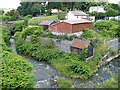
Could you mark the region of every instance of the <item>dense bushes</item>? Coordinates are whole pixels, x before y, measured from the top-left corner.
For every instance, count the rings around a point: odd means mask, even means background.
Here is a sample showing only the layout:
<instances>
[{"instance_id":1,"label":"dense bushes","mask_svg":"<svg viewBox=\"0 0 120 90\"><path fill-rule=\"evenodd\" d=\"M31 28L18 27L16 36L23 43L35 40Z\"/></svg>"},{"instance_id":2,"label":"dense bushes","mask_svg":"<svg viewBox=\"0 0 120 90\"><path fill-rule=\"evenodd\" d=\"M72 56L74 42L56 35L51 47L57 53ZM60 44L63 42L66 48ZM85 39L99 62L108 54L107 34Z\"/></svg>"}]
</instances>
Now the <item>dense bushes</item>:
<instances>
[{"instance_id":1,"label":"dense bushes","mask_svg":"<svg viewBox=\"0 0 120 90\"><path fill-rule=\"evenodd\" d=\"M33 83L33 79L32 68L31 64L26 61L25 59L18 55L17 55L14 53L6 51L3 51L2 54L2 60L1 58L2 62L2 68L1 66L2 77L2 88L11 89L9 88L13 89L26 88L32 88L34 84Z\"/></svg>"},{"instance_id":2,"label":"dense bushes","mask_svg":"<svg viewBox=\"0 0 120 90\"><path fill-rule=\"evenodd\" d=\"M58 19L63 20L65 19L66 12L61 11L60 13L59 11L57 15Z\"/></svg>"},{"instance_id":3,"label":"dense bushes","mask_svg":"<svg viewBox=\"0 0 120 90\"><path fill-rule=\"evenodd\" d=\"M105 21L96 22L94 23L94 27L98 29L98 33L99 33L103 36L110 36L111 37L112 36L113 38L115 31L114 29L117 27L118 27L118 23L114 21L110 20L112 21L105 20Z\"/></svg>"},{"instance_id":4,"label":"dense bushes","mask_svg":"<svg viewBox=\"0 0 120 90\"><path fill-rule=\"evenodd\" d=\"M99 37L98 33L97 33L93 30L88 29L84 29L83 32L84 33L80 36L83 38L88 39L92 38Z\"/></svg>"},{"instance_id":5,"label":"dense bushes","mask_svg":"<svg viewBox=\"0 0 120 90\"><path fill-rule=\"evenodd\" d=\"M7 27L6 26L2 26L2 31L1 31L2 33L2 37L7 45L9 45L10 33Z\"/></svg>"},{"instance_id":6,"label":"dense bushes","mask_svg":"<svg viewBox=\"0 0 120 90\"><path fill-rule=\"evenodd\" d=\"M0 20L5 21L12 21L12 17L10 16L0 16Z\"/></svg>"},{"instance_id":7,"label":"dense bushes","mask_svg":"<svg viewBox=\"0 0 120 90\"><path fill-rule=\"evenodd\" d=\"M16 43L18 53L19 52L25 55L35 58L37 60L42 61L46 61L52 65L60 72L66 76L76 77L76 76L84 79L88 79L92 74L90 74L90 69L86 69L89 68L89 66L87 66L84 62L83 64L79 58L80 56L78 54L74 53L64 53L52 47L48 47L44 46L41 44L36 43L28 42L22 39L22 35L24 32L24 31L22 32L17 32L14 36ZM69 66L72 65L74 66L74 62L77 62L78 67L76 67L76 70L78 71L76 71ZM81 68L79 67L81 64L83 68ZM91 73L93 73L92 70ZM69 63L70 62L72 63ZM85 71L86 70L86 73Z\"/></svg>"},{"instance_id":8,"label":"dense bushes","mask_svg":"<svg viewBox=\"0 0 120 90\"><path fill-rule=\"evenodd\" d=\"M58 88L72 88L72 82L70 80L66 80L63 78L59 78L61 79L57 79L57 84Z\"/></svg>"},{"instance_id":9,"label":"dense bushes","mask_svg":"<svg viewBox=\"0 0 120 90\"><path fill-rule=\"evenodd\" d=\"M40 27L36 26L31 26L33 27L26 27L25 30L24 30L22 35L24 36L28 36L33 34L38 36L43 32L43 28L39 26Z\"/></svg>"},{"instance_id":10,"label":"dense bushes","mask_svg":"<svg viewBox=\"0 0 120 90\"><path fill-rule=\"evenodd\" d=\"M6 45L9 41L10 35L9 37L9 32L7 28L8 27L2 26L4 27L0 30L0 34L1 32L0 37L1 37L0 40L0 47L2 47L1 54L0 52L1 67L1 71L2 73L1 78L2 82L1 83L2 89L13 89L28 88L32 88L34 86L33 77L32 65L29 63L22 57L13 53L11 49ZM1 36L2 33L3 35ZM3 36L3 39L2 37Z\"/></svg>"},{"instance_id":11,"label":"dense bushes","mask_svg":"<svg viewBox=\"0 0 120 90\"><path fill-rule=\"evenodd\" d=\"M7 45L9 45L10 34L8 28L6 26L2 26L1 25L2 29L0 29L0 47L2 47L2 50L12 51L11 50Z\"/></svg>"},{"instance_id":12,"label":"dense bushes","mask_svg":"<svg viewBox=\"0 0 120 90\"><path fill-rule=\"evenodd\" d=\"M22 21L18 21L14 23L13 27L14 33L17 32L21 32L24 26L24 20L20 20Z\"/></svg>"},{"instance_id":13,"label":"dense bushes","mask_svg":"<svg viewBox=\"0 0 120 90\"><path fill-rule=\"evenodd\" d=\"M70 71L75 73L80 75L78 76L85 79L87 79L92 75L92 71L90 71L90 67L88 65L87 66L85 62L81 62L76 60L72 60L70 61L67 63L66 64L67 68L68 66L68 70L70 70Z\"/></svg>"}]
</instances>

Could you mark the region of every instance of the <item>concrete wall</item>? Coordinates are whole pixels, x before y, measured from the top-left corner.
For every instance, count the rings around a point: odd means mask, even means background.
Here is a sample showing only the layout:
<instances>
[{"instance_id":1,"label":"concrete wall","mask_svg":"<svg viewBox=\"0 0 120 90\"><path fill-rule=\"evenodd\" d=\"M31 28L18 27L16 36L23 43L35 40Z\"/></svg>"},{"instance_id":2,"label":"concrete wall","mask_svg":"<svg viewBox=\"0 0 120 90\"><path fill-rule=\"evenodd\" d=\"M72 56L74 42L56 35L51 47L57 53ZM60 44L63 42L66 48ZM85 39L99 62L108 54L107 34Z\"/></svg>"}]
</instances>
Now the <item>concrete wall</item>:
<instances>
[{"instance_id":1,"label":"concrete wall","mask_svg":"<svg viewBox=\"0 0 120 90\"><path fill-rule=\"evenodd\" d=\"M52 45L54 46L60 50L61 51L67 52L71 52L70 47L70 45L72 41L64 40L55 39L49 38L39 37L38 40L39 43L45 45L49 44L48 45L54 44ZM28 36L26 37L26 41L31 42L31 38L32 37Z\"/></svg>"},{"instance_id":2,"label":"concrete wall","mask_svg":"<svg viewBox=\"0 0 120 90\"><path fill-rule=\"evenodd\" d=\"M120 47L120 42L118 42L118 39L114 39L107 42L107 43L110 49L114 50L118 50Z\"/></svg>"}]
</instances>

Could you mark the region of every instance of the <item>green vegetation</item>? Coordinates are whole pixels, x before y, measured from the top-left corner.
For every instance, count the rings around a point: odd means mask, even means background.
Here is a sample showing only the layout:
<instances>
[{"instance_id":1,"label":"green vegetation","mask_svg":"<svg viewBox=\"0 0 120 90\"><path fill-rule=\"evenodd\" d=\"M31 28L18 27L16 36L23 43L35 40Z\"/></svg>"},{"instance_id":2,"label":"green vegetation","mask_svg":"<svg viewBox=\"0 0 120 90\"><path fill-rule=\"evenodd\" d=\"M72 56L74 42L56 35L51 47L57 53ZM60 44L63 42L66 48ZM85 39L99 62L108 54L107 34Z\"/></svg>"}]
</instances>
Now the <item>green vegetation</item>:
<instances>
[{"instance_id":1,"label":"green vegetation","mask_svg":"<svg viewBox=\"0 0 120 90\"><path fill-rule=\"evenodd\" d=\"M104 20L106 21L95 22L94 25L95 28L99 30L96 31L102 36L107 37L113 37L111 38L115 37L115 28L118 27L118 23L116 21L108 20Z\"/></svg>"},{"instance_id":2,"label":"green vegetation","mask_svg":"<svg viewBox=\"0 0 120 90\"><path fill-rule=\"evenodd\" d=\"M26 29L30 27L27 27L23 32L16 32L14 36L16 43L16 48L18 52L31 57L35 58L37 60L42 61L46 61L52 65L60 72L64 75L67 76L73 77L77 77L85 79L88 79L92 74L93 73L89 68L85 62L85 60L81 59L80 58L79 54L71 53L64 53L60 51L53 47L44 45L39 43L39 44L36 42L28 42L24 40L23 40L22 36L23 37L26 35L30 35L32 36L36 34L34 33L30 33L31 31L30 29ZM40 33L39 29L35 29L38 30L38 31L35 32L38 32L39 30ZM24 33L27 32L27 34Z\"/></svg>"},{"instance_id":3,"label":"green vegetation","mask_svg":"<svg viewBox=\"0 0 120 90\"><path fill-rule=\"evenodd\" d=\"M2 16L4 15L0 16L0 20L5 21L11 21L11 18L13 17L9 16Z\"/></svg>"},{"instance_id":4,"label":"green vegetation","mask_svg":"<svg viewBox=\"0 0 120 90\"><path fill-rule=\"evenodd\" d=\"M0 41L0 47L2 47L2 51L1 49L2 52L0 53L1 67L1 71L2 73L1 78L2 82L1 83L2 89L13 89L28 88L32 88L34 85L33 74L32 65L29 63L22 57L18 55L17 55L14 53L12 51L7 45L8 44L9 46L9 41L8 43L10 36L7 26L6 28L6 26L2 26L2 29L0 29L0 33L3 33L2 34L2 35L0 34L0 38L1 36Z\"/></svg>"},{"instance_id":5,"label":"green vegetation","mask_svg":"<svg viewBox=\"0 0 120 90\"><path fill-rule=\"evenodd\" d=\"M57 78L57 82L58 88L72 88L72 82L70 80L66 80L62 78L58 79Z\"/></svg>"},{"instance_id":6,"label":"green vegetation","mask_svg":"<svg viewBox=\"0 0 120 90\"><path fill-rule=\"evenodd\" d=\"M34 84L33 83L33 78L32 69L32 65L25 60L25 59L18 55L17 55L14 53L6 51L3 51L2 54L2 68L1 66L2 70L1 68L2 76L2 88L6 89L10 89L11 87L11 89L26 88L32 88Z\"/></svg>"},{"instance_id":7,"label":"green vegetation","mask_svg":"<svg viewBox=\"0 0 120 90\"><path fill-rule=\"evenodd\" d=\"M24 20L20 20L20 21L15 22L13 26L14 33L17 32L21 32L24 26Z\"/></svg>"},{"instance_id":8,"label":"green vegetation","mask_svg":"<svg viewBox=\"0 0 120 90\"><path fill-rule=\"evenodd\" d=\"M65 15L68 13L65 12L58 12L57 17L59 18L57 19L64 20L65 19Z\"/></svg>"},{"instance_id":9,"label":"green vegetation","mask_svg":"<svg viewBox=\"0 0 120 90\"><path fill-rule=\"evenodd\" d=\"M7 27L5 26L1 26L0 33L0 48L3 50L11 51L11 49L6 45L9 45L9 38L10 38L9 34L10 34Z\"/></svg>"},{"instance_id":10,"label":"green vegetation","mask_svg":"<svg viewBox=\"0 0 120 90\"><path fill-rule=\"evenodd\" d=\"M111 17L117 16L117 11L112 8L109 8L106 12L106 16Z\"/></svg>"},{"instance_id":11,"label":"green vegetation","mask_svg":"<svg viewBox=\"0 0 120 90\"><path fill-rule=\"evenodd\" d=\"M38 23L42 22L40 21L49 20L57 20L58 19L57 16L48 16L40 18L30 19L28 22L28 24L31 25L38 25Z\"/></svg>"},{"instance_id":12,"label":"green vegetation","mask_svg":"<svg viewBox=\"0 0 120 90\"><path fill-rule=\"evenodd\" d=\"M98 84L95 85L97 89L98 88L118 88L118 75L113 75L110 79L106 80L105 80L103 84L102 83Z\"/></svg>"},{"instance_id":13,"label":"green vegetation","mask_svg":"<svg viewBox=\"0 0 120 90\"><path fill-rule=\"evenodd\" d=\"M55 48L51 45L47 46L45 42L44 44L36 42L38 41L38 37L43 37L56 38L63 39L63 36L56 36L51 34L51 33L44 31L43 31L42 27L38 27L40 28L38 29L37 30L38 26L34 26L36 27L29 27L25 28L22 32L17 32L14 37L16 42L16 47L18 52L31 57L35 58L37 60L42 61L46 61L50 64L55 67L57 71L64 75L69 77L80 78L87 79L94 74L92 73L95 72L97 70L97 66L99 62L99 61L102 57L103 56L108 52L108 46L105 44L104 39L100 39L101 35L95 31L93 30L85 29L83 34L82 37L83 38L90 39L94 46L94 56L92 58L91 57L87 63L85 60L85 55L84 57L82 56L86 54L83 53L85 52L77 54L73 53L65 53L61 52ZM30 36L32 40L32 43L27 41L23 40L25 36ZM68 38L69 37L65 38L64 36L64 39L70 40L70 37ZM71 40L73 39L72 37ZM85 51L86 53L86 50Z\"/></svg>"},{"instance_id":14,"label":"green vegetation","mask_svg":"<svg viewBox=\"0 0 120 90\"><path fill-rule=\"evenodd\" d=\"M11 10L4 15L6 16L10 16L12 18L10 19L11 21L18 20L20 19L19 12L18 11L13 9L14 10Z\"/></svg>"}]
</instances>

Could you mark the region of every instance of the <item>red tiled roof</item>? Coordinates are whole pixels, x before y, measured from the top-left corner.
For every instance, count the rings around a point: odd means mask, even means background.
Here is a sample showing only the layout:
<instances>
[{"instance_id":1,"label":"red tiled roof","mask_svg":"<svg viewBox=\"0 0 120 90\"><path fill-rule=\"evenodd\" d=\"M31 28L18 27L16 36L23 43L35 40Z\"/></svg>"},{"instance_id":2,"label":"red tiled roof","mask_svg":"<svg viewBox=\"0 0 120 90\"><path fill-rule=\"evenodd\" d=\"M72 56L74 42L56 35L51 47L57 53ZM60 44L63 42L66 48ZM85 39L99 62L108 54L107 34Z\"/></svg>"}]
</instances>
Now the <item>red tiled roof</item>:
<instances>
[{"instance_id":1,"label":"red tiled roof","mask_svg":"<svg viewBox=\"0 0 120 90\"><path fill-rule=\"evenodd\" d=\"M38 25L49 25L53 22L55 21L46 20L44 21L43 21Z\"/></svg>"},{"instance_id":2,"label":"red tiled roof","mask_svg":"<svg viewBox=\"0 0 120 90\"><path fill-rule=\"evenodd\" d=\"M73 47L82 49L89 45L90 43L90 41L86 40L77 39L73 40L73 41L70 46Z\"/></svg>"},{"instance_id":3,"label":"red tiled roof","mask_svg":"<svg viewBox=\"0 0 120 90\"><path fill-rule=\"evenodd\" d=\"M65 20L64 22L71 24L84 23L90 23L91 21L85 19L82 19L78 20Z\"/></svg>"}]
</instances>

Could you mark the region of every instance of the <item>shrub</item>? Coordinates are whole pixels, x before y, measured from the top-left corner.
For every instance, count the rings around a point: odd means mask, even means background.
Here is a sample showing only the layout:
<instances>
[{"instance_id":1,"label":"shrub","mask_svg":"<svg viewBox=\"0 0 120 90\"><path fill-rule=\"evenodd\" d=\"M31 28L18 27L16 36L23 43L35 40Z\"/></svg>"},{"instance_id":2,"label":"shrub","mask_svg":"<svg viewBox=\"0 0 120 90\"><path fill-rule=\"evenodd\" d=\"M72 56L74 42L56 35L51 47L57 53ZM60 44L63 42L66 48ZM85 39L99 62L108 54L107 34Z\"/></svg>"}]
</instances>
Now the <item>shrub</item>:
<instances>
[{"instance_id":1,"label":"shrub","mask_svg":"<svg viewBox=\"0 0 120 90\"><path fill-rule=\"evenodd\" d=\"M12 16L0 16L0 20L5 21L12 21Z\"/></svg>"},{"instance_id":2,"label":"shrub","mask_svg":"<svg viewBox=\"0 0 120 90\"><path fill-rule=\"evenodd\" d=\"M100 36L93 30L87 29L87 28L83 30L83 34L81 36L82 38L86 38L86 39L98 37Z\"/></svg>"},{"instance_id":3,"label":"shrub","mask_svg":"<svg viewBox=\"0 0 120 90\"><path fill-rule=\"evenodd\" d=\"M88 65L87 66L85 62L81 62L76 60L71 60L70 62L66 63L66 67L68 67L68 70L75 73L81 75L79 76L85 79L88 79L92 74L94 72L91 71L89 66Z\"/></svg>"},{"instance_id":4,"label":"shrub","mask_svg":"<svg viewBox=\"0 0 120 90\"><path fill-rule=\"evenodd\" d=\"M2 60L1 58L2 62L1 60L2 64L1 70L2 74L2 79L1 77L2 81L2 88L7 89L12 89L27 88L32 88L34 84L33 80L32 65L25 60L25 59L18 55L17 55L14 53L6 51L3 51L1 55L2 55Z\"/></svg>"},{"instance_id":5,"label":"shrub","mask_svg":"<svg viewBox=\"0 0 120 90\"><path fill-rule=\"evenodd\" d=\"M61 11L63 12L58 12L57 17L59 18L57 19L64 20L65 18L66 12Z\"/></svg>"},{"instance_id":6,"label":"shrub","mask_svg":"<svg viewBox=\"0 0 120 90\"><path fill-rule=\"evenodd\" d=\"M10 33L7 27L6 26L2 26L2 31L1 30L0 32L2 32L2 36L3 39L7 45L9 45Z\"/></svg>"},{"instance_id":7,"label":"shrub","mask_svg":"<svg viewBox=\"0 0 120 90\"><path fill-rule=\"evenodd\" d=\"M117 22L110 20L105 20L100 22L96 22L94 23L94 27L95 27L100 30L107 30L108 31L112 28L116 27L117 23Z\"/></svg>"},{"instance_id":8,"label":"shrub","mask_svg":"<svg viewBox=\"0 0 120 90\"><path fill-rule=\"evenodd\" d=\"M20 20L22 21L18 21L14 23L13 27L14 33L17 32L21 32L24 26L24 20Z\"/></svg>"},{"instance_id":9,"label":"shrub","mask_svg":"<svg viewBox=\"0 0 120 90\"><path fill-rule=\"evenodd\" d=\"M26 27L22 34L24 37L27 36L34 34L34 35L39 36L43 31L43 27L39 26L35 26L31 27L27 26L29 27Z\"/></svg>"},{"instance_id":10,"label":"shrub","mask_svg":"<svg viewBox=\"0 0 120 90\"><path fill-rule=\"evenodd\" d=\"M58 88L72 88L72 82L69 80L64 81L66 80L62 78L59 79L57 79L57 82Z\"/></svg>"}]
</instances>

